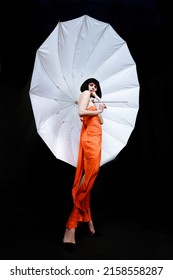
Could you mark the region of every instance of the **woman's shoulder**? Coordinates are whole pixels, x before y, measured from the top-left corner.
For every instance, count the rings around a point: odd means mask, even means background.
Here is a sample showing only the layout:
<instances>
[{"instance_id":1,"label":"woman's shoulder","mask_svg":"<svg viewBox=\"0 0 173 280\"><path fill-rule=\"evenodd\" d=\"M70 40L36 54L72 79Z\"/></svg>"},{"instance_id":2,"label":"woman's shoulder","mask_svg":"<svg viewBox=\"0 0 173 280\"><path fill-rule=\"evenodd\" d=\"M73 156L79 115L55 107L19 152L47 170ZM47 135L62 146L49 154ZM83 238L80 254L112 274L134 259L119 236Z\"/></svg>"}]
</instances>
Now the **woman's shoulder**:
<instances>
[{"instance_id":1,"label":"woman's shoulder","mask_svg":"<svg viewBox=\"0 0 173 280\"><path fill-rule=\"evenodd\" d=\"M82 92L80 96L83 98L87 98L90 97L90 91L88 90L86 90Z\"/></svg>"},{"instance_id":2,"label":"woman's shoulder","mask_svg":"<svg viewBox=\"0 0 173 280\"><path fill-rule=\"evenodd\" d=\"M90 91L88 90L86 90L81 93L83 94L89 94L90 96Z\"/></svg>"}]
</instances>

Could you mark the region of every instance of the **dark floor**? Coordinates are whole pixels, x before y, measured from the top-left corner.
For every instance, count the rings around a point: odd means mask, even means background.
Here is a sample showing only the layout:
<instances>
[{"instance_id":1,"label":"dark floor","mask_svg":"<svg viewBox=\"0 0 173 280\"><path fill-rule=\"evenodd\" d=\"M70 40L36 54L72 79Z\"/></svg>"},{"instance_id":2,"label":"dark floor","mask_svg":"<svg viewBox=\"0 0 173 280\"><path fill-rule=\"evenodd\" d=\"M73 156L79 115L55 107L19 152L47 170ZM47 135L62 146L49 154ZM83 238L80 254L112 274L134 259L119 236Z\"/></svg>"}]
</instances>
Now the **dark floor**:
<instances>
[{"instance_id":1,"label":"dark floor","mask_svg":"<svg viewBox=\"0 0 173 280\"><path fill-rule=\"evenodd\" d=\"M87 229L83 226L79 227L76 236L77 245L75 252L69 252L63 248L61 243L64 229L58 231L53 233L48 231L44 234L40 235L35 231L30 232L28 227L28 235L26 231L7 232L2 232L1 241L1 259L30 259L34 260L38 259L57 260L73 259L88 260L144 260L173 260L173 234L166 227L158 228L153 226L152 228L138 223L129 219L123 219L125 218L114 220L103 217L97 221L96 226L100 236L95 237L88 234Z\"/></svg>"}]
</instances>

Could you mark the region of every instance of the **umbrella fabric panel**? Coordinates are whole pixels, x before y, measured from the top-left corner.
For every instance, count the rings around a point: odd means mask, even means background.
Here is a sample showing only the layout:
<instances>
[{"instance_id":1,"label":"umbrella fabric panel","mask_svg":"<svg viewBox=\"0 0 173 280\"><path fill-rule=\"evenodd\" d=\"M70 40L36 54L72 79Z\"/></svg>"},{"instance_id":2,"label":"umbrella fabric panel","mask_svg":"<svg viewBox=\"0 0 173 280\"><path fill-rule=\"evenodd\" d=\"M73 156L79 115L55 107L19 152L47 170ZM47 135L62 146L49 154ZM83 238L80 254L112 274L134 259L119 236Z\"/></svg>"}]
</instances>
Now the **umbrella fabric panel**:
<instances>
[{"instance_id":1,"label":"umbrella fabric panel","mask_svg":"<svg viewBox=\"0 0 173 280\"><path fill-rule=\"evenodd\" d=\"M30 87L30 95L33 109L36 121L36 125L38 129L44 122L45 121L59 110L62 110L67 107L71 105L71 98L70 98L60 90L55 85L45 71L45 68L42 68L42 64L39 57L37 56L36 55L36 59Z\"/></svg>"},{"instance_id":2,"label":"umbrella fabric panel","mask_svg":"<svg viewBox=\"0 0 173 280\"><path fill-rule=\"evenodd\" d=\"M134 128L134 125L136 121L136 117L138 110L137 108L128 108L117 107L115 111L115 109L111 107L107 107L107 110L104 111L102 115L104 120L103 129L104 131L106 128L105 122L108 120L116 124L117 123L122 126L126 126Z\"/></svg>"},{"instance_id":3,"label":"umbrella fabric panel","mask_svg":"<svg viewBox=\"0 0 173 280\"><path fill-rule=\"evenodd\" d=\"M45 98L40 98L39 96L33 95L31 98L31 102L34 113L35 122L36 122L37 131L39 131L41 127L44 127L45 122L47 122L55 113L56 115L57 109L57 105L55 100L53 100Z\"/></svg>"},{"instance_id":4,"label":"umbrella fabric panel","mask_svg":"<svg viewBox=\"0 0 173 280\"><path fill-rule=\"evenodd\" d=\"M103 95L105 95L111 92L117 91L121 89L132 88L136 88L136 86L139 90L139 85L136 71L136 67L137 66L133 65L131 67L125 68L121 71L112 75L108 78L101 82L102 92L103 90ZM115 100L115 95L114 98Z\"/></svg>"},{"instance_id":5,"label":"umbrella fabric panel","mask_svg":"<svg viewBox=\"0 0 173 280\"><path fill-rule=\"evenodd\" d=\"M63 95L63 92L58 89L55 83L50 77L50 76L43 65L44 63L43 59L38 55L38 52L37 52L35 60L34 68L32 76L30 90L30 94L39 95L37 96L53 99L58 96L61 95Z\"/></svg>"},{"instance_id":6,"label":"umbrella fabric panel","mask_svg":"<svg viewBox=\"0 0 173 280\"><path fill-rule=\"evenodd\" d=\"M99 81L102 82L111 77L114 76L118 75L118 77L121 72L123 76L122 70L127 69L134 65L135 65L134 61L129 52L129 50L124 40L121 45L120 43L119 45L118 43L117 48L113 47L114 52L108 52L112 54L107 58L105 60L104 57L105 47L100 55L102 58L102 59L96 70L93 74L95 76L96 76ZM116 44L116 41L114 41L114 44ZM107 42L103 43L106 44L106 43Z\"/></svg>"},{"instance_id":7,"label":"umbrella fabric panel","mask_svg":"<svg viewBox=\"0 0 173 280\"><path fill-rule=\"evenodd\" d=\"M117 141L121 142L125 145L126 144L130 134L132 132L133 128L133 126L130 126L124 125L121 123L115 122L111 120L105 119L104 122L103 133L108 134L109 134L110 139L112 137L116 139Z\"/></svg>"},{"instance_id":8,"label":"umbrella fabric panel","mask_svg":"<svg viewBox=\"0 0 173 280\"><path fill-rule=\"evenodd\" d=\"M94 76L98 77L96 73L100 66L110 59L124 43L124 39L123 41L118 34L114 31L110 25L106 23L100 22L90 17L86 16L83 19L83 24L81 28L80 34L78 34L78 39L76 47L76 52L74 58L74 71L75 83L80 85L89 77Z\"/></svg>"},{"instance_id":9,"label":"umbrella fabric panel","mask_svg":"<svg viewBox=\"0 0 173 280\"><path fill-rule=\"evenodd\" d=\"M74 81L74 77L76 74L74 70L74 63L75 55L77 51L77 47L76 46L79 39L79 36L83 22L83 16L82 18L78 18L70 21L64 22L60 22L58 25L59 30L58 43L58 49L59 61L61 66L61 70L63 75L64 83L66 83L68 88L68 92L69 96L73 97L73 100L76 100L76 92L78 97L80 93L79 89L79 83L77 87L75 87Z\"/></svg>"},{"instance_id":10,"label":"umbrella fabric panel","mask_svg":"<svg viewBox=\"0 0 173 280\"><path fill-rule=\"evenodd\" d=\"M112 122L113 121L107 120L104 122L103 137L102 144L103 148L102 149L101 166L111 160L115 159L115 158L125 146L127 143L133 128L132 126L125 126L127 125L122 126L121 124Z\"/></svg>"},{"instance_id":11,"label":"umbrella fabric panel","mask_svg":"<svg viewBox=\"0 0 173 280\"><path fill-rule=\"evenodd\" d=\"M102 166L110 161L115 159L115 158L123 148L124 147L124 143L121 142L112 137L110 137L110 135L103 132L102 141L102 150L101 159L101 163L100 165Z\"/></svg>"},{"instance_id":12,"label":"umbrella fabric panel","mask_svg":"<svg viewBox=\"0 0 173 280\"><path fill-rule=\"evenodd\" d=\"M114 91L104 94L103 95L102 102L106 101L107 105L110 107L120 107L127 108L125 107L132 108L136 108L137 111L139 107L139 86L134 88L132 87L127 87L123 89L120 89L116 90L116 85L115 87L115 91ZM106 112L105 110L104 114ZM115 109L116 111L116 108Z\"/></svg>"},{"instance_id":13,"label":"umbrella fabric panel","mask_svg":"<svg viewBox=\"0 0 173 280\"><path fill-rule=\"evenodd\" d=\"M57 100L53 100L45 98L40 98L39 96L33 95L31 99L32 107L34 112L34 116L36 121L36 125L38 132L41 127L44 127L44 124L55 115L59 114L61 111L61 115L60 115L63 119L66 118L66 114L70 111L74 109L76 106L74 103L61 101L57 102Z\"/></svg>"},{"instance_id":14,"label":"umbrella fabric panel","mask_svg":"<svg viewBox=\"0 0 173 280\"><path fill-rule=\"evenodd\" d=\"M68 86L65 81L62 69L63 69L61 63L60 59L59 40L58 42L59 34L59 23L49 36L43 43L39 48L36 53L36 63L40 63L40 68L41 66L42 71L44 71L52 82L57 88L71 99L71 93ZM51 94L51 90L50 92L46 94L49 96Z\"/></svg>"},{"instance_id":15,"label":"umbrella fabric panel","mask_svg":"<svg viewBox=\"0 0 173 280\"><path fill-rule=\"evenodd\" d=\"M81 121L76 119L77 114L75 109L70 108L72 109L71 110L64 111L63 117L61 112L49 118L39 130L38 132L41 137L46 143L55 156L60 159L71 164L71 165L76 166L77 162L78 150L79 142L79 138L81 127ZM74 123L76 123L75 127ZM75 118L76 120L74 121Z\"/></svg>"}]
</instances>

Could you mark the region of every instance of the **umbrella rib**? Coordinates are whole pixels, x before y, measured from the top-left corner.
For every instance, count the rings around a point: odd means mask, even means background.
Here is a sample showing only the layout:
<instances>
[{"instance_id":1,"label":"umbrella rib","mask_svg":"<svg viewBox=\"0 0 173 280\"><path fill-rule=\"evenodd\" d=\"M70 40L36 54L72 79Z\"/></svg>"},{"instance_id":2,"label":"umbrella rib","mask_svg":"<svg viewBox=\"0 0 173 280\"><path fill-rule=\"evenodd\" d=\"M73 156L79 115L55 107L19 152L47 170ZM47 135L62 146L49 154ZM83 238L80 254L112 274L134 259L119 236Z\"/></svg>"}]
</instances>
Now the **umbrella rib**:
<instances>
[{"instance_id":1,"label":"umbrella rib","mask_svg":"<svg viewBox=\"0 0 173 280\"><path fill-rule=\"evenodd\" d=\"M62 75L65 82L71 94L72 94L72 91L69 86L65 78L62 68L60 57L59 44L58 45L58 54L60 65ZM56 86L57 87L67 96L69 97L65 92L60 89L60 87ZM61 22L59 22L59 30L61 27ZM61 32L58 32L58 36L59 37L60 35L59 34ZM70 97L72 101L74 100ZM58 39L58 43L59 42L59 38Z\"/></svg>"},{"instance_id":2,"label":"umbrella rib","mask_svg":"<svg viewBox=\"0 0 173 280\"><path fill-rule=\"evenodd\" d=\"M91 55L94 51L94 50L98 44L98 43L100 40L103 34L106 30L108 28L109 24L104 28L104 30L98 39L93 49L92 48L92 52L91 52L89 57L88 58L84 67L84 69L85 69L88 62L91 56ZM84 70L83 69L83 71L84 71Z\"/></svg>"},{"instance_id":3,"label":"umbrella rib","mask_svg":"<svg viewBox=\"0 0 173 280\"><path fill-rule=\"evenodd\" d=\"M93 52L94 50L101 38L103 34L108 27L109 25L108 23L107 25L104 29L104 32L103 31L99 38L97 42L94 47L94 48L91 53L94 53ZM83 23L84 24L82 24L79 32L77 41L76 42L76 48L77 48L79 37L80 37L81 31L85 22L84 20ZM83 71L84 73L84 69L85 69L89 59L91 55L90 53L90 55L87 60L85 66L83 67ZM74 65L75 57L74 56L73 63L73 67ZM74 74L73 77L74 79ZM86 16L85 17L86 19Z\"/></svg>"},{"instance_id":4,"label":"umbrella rib","mask_svg":"<svg viewBox=\"0 0 173 280\"><path fill-rule=\"evenodd\" d=\"M101 100L99 101L94 101L94 103L128 103L128 101L111 101L105 100Z\"/></svg>"},{"instance_id":5,"label":"umbrella rib","mask_svg":"<svg viewBox=\"0 0 173 280\"><path fill-rule=\"evenodd\" d=\"M72 100L71 96L67 95L66 92L65 92L57 85L56 84L52 79L48 72L47 72L45 67L44 64L44 62L43 64L41 59L40 58L40 62L45 72L49 78L50 80L55 86L57 88L70 99L71 99L71 102L73 102L73 98ZM39 52L38 53L39 55Z\"/></svg>"},{"instance_id":6,"label":"umbrella rib","mask_svg":"<svg viewBox=\"0 0 173 280\"><path fill-rule=\"evenodd\" d=\"M76 125L78 126L79 134L81 130L81 126L79 126L79 123L81 122L76 123ZM76 156L77 155L73 153L73 158L75 162L75 158L77 160ZM73 117L76 118L76 114L74 110L73 115Z\"/></svg>"},{"instance_id":7,"label":"umbrella rib","mask_svg":"<svg viewBox=\"0 0 173 280\"><path fill-rule=\"evenodd\" d=\"M104 134L105 132L108 136L109 135L110 138L114 139L119 142L125 144L126 144L126 141L125 141L121 138L117 136L112 136L108 131L104 130Z\"/></svg>"},{"instance_id":8,"label":"umbrella rib","mask_svg":"<svg viewBox=\"0 0 173 280\"><path fill-rule=\"evenodd\" d=\"M83 26L84 22L83 23L81 26L80 30L78 34L78 38L77 38L75 47L74 54L76 53L76 49L78 44L79 38L79 36L81 32L81 30ZM74 69L75 55L73 57L73 61L72 72L73 82L73 86L75 89L74 80Z\"/></svg>"},{"instance_id":9,"label":"umbrella rib","mask_svg":"<svg viewBox=\"0 0 173 280\"><path fill-rule=\"evenodd\" d=\"M85 69L89 59L90 59L91 55L94 51L94 50L98 44L101 39L103 35L110 26L112 28L110 24L107 24L107 27L106 25L103 31L97 41L93 49L92 48L92 53L91 51L89 58L88 56L88 60L87 60L85 65L84 68ZM122 47L126 42L125 43L124 39L120 45ZM105 63L108 59L111 59L110 58L112 55L108 57L106 61L103 62ZM97 70L98 72L98 69Z\"/></svg>"},{"instance_id":10,"label":"umbrella rib","mask_svg":"<svg viewBox=\"0 0 173 280\"><path fill-rule=\"evenodd\" d=\"M122 120L117 120L119 119L115 120L114 121L114 122L125 127L130 127L128 126L133 127L134 127L134 124L131 123L126 120L125 119L122 123ZM109 121L111 121L113 120L108 117L103 117L103 119L105 119Z\"/></svg>"}]
</instances>

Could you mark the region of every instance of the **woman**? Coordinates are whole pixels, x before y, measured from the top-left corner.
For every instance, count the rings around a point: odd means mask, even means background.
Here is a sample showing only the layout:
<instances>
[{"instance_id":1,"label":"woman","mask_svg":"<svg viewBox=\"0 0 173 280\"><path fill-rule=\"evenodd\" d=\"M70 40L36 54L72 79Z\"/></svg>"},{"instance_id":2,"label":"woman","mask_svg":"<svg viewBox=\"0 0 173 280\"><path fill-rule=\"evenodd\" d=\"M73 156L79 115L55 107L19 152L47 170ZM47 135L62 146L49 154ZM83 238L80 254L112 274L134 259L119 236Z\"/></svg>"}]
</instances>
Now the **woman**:
<instances>
[{"instance_id":1,"label":"woman","mask_svg":"<svg viewBox=\"0 0 173 280\"><path fill-rule=\"evenodd\" d=\"M90 78L85 81L81 86L81 94L78 101L78 113L80 118L83 123L81 131L79 149L78 160L74 182L72 189L73 204L73 208L71 213L66 224L66 228L63 240L63 244L73 246L76 244L75 236L75 232L77 227L80 222L87 222L88 224L90 234L95 234L95 230L92 219L90 207L90 193L93 186L96 178L98 174L100 166L101 155L102 137L102 128L103 120L101 114L106 107L103 103L100 102L97 108L92 98L100 99L102 95L100 86L98 81L94 78Z\"/></svg>"}]
</instances>

